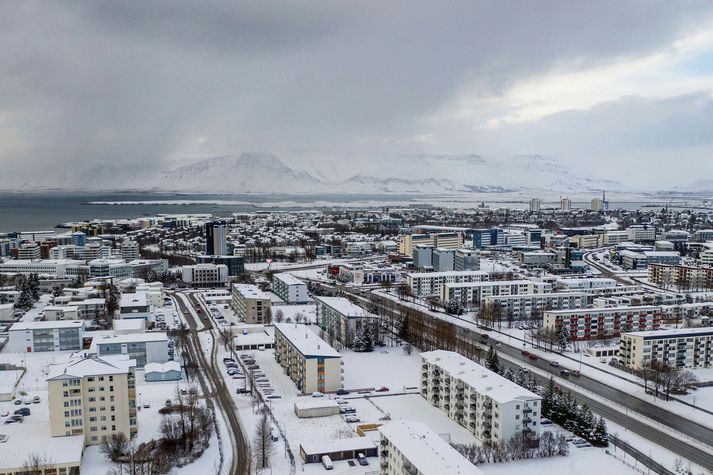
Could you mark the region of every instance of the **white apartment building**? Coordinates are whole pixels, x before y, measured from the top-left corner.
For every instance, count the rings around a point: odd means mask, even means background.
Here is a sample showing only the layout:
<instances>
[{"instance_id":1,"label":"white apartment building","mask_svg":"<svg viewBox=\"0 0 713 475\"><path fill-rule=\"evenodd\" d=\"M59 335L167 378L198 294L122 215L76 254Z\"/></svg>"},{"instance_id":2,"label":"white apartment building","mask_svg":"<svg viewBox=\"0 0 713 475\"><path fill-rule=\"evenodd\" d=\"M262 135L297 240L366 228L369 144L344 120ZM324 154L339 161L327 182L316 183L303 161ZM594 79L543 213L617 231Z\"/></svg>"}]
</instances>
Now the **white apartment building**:
<instances>
[{"instance_id":1,"label":"white apartment building","mask_svg":"<svg viewBox=\"0 0 713 475\"><path fill-rule=\"evenodd\" d=\"M90 353L94 353L101 357L113 355L127 355L134 361L137 368L143 368L146 364L153 363L166 363L171 359L169 355L169 338L165 332L148 332L144 333L132 333L116 334L93 338L89 351Z\"/></svg>"},{"instance_id":2,"label":"white apartment building","mask_svg":"<svg viewBox=\"0 0 713 475\"><path fill-rule=\"evenodd\" d=\"M498 305L507 316L512 315L512 319L519 320L531 318L533 311L539 312L539 315L543 315L544 311L572 309L578 309L585 308L588 303L588 295L584 293L572 292L556 292L554 293L528 294L514 295L506 295L485 297L482 301L485 305L492 304Z\"/></svg>"},{"instance_id":3,"label":"white apartment building","mask_svg":"<svg viewBox=\"0 0 713 475\"><path fill-rule=\"evenodd\" d=\"M7 274L28 274L51 275L61 277L67 275L67 269L71 267L79 267L83 265L83 261L77 260L62 259L54 260L46 259L28 260L26 259L22 260L18 259L16 260L9 260L0 264L0 273Z\"/></svg>"},{"instance_id":4,"label":"white apartment building","mask_svg":"<svg viewBox=\"0 0 713 475\"><path fill-rule=\"evenodd\" d=\"M408 474L431 475L481 475L481 471L452 447L441 437L421 422L405 420L390 421L379 428L380 438L380 475L399 475Z\"/></svg>"},{"instance_id":5,"label":"white apartment building","mask_svg":"<svg viewBox=\"0 0 713 475\"><path fill-rule=\"evenodd\" d=\"M352 303L348 299L341 297L327 297L315 296L317 324L323 332L323 337L334 347L338 350L345 348L351 348L358 332L368 326L374 344L379 340L379 317L368 312L361 307Z\"/></svg>"},{"instance_id":6,"label":"white apartment building","mask_svg":"<svg viewBox=\"0 0 713 475\"><path fill-rule=\"evenodd\" d=\"M626 229L628 240L636 243L647 242L655 242L656 238L656 227L652 225L631 225Z\"/></svg>"},{"instance_id":7,"label":"white apartment building","mask_svg":"<svg viewBox=\"0 0 713 475\"><path fill-rule=\"evenodd\" d=\"M232 304L238 318L247 323L256 324L263 324L270 323L271 304L271 300L269 295L259 289L256 285L246 284L232 284Z\"/></svg>"},{"instance_id":8,"label":"white apartment building","mask_svg":"<svg viewBox=\"0 0 713 475\"><path fill-rule=\"evenodd\" d=\"M18 258L25 260L35 260L41 258L41 249L38 243L34 242L31 242L20 245L18 249Z\"/></svg>"},{"instance_id":9,"label":"white apartment building","mask_svg":"<svg viewBox=\"0 0 713 475\"><path fill-rule=\"evenodd\" d=\"M475 271L430 272L418 273L410 273L406 274L406 282L409 286L414 296L421 297L436 295L440 295L443 285L454 283L481 282L490 280L487 272L475 270Z\"/></svg>"},{"instance_id":10,"label":"white apartment building","mask_svg":"<svg viewBox=\"0 0 713 475\"><path fill-rule=\"evenodd\" d=\"M292 303L301 303L308 302L309 300L307 288L307 284L288 273L278 273L273 275L272 282L272 291L285 302Z\"/></svg>"},{"instance_id":11,"label":"white apartment building","mask_svg":"<svg viewBox=\"0 0 713 475\"><path fill-rule=\"evenodd\" d=\"M640 369L651 366L653 362L664 363L672 367L683 368L710 368L713 363L713 328L709 327L697 328L666 329L662 330L626 333L621 335L618 358L621 364L633 369Z\"/></svg>"},{"instance_id":12,"label":"white apartment building","mask_svg":"<svg viewBox=\"0 0 713 475\"><path fill-rule=\"evenodd\" d=\"M12 325L7 333L9 337L7 351L12 353L33 352L64 351L78 351L82 349L85 323L82 319L73 321L49 321L27 322L18 322Z\"/></svg>"},{"instance_id":13,"label":"white apartment building","mask_svg":"<svg viewBox=\"0 0 713 475\"><path fill-rule=\"evenodd\" d=\"M607 231L603 236L603 240L602 245L614 245L626 242L630 239L626 230L617 231Z\"/></svg>"},{"instance_id":14,"label":"white apartment building","mask_svg":"<svg viewBox=\"0 0 713 475\"><path fill-rule=\"evenodd\" d=\"M654 263L648 266L648 281L667 289L671 289L679 287L683 289L709 289L713 288L713 267L696 267L681 265L671 265Z\"/></svg>"},{"instance_id":15,"label":"white apartment building","mask_svg":"<svg viewBox=\"0 0 713 475\"><path fill-rule=\"evenodd\" d=\"M193 265L184 265L182 268L182 280L186 283L198 287L203 287L222 286L228 282L229 275L227 266L223 264L218 264L202 263Z\"/></svg>"},{"instance_id":16,"label":"white apartment building","mask_svg":"<svg viewBox=\"0 0 713 475\"><path fill-rule=\"evenodd\" d=\"M493 442L506 441L515 436L523 434L533 438L538 437L541 405L541 397L455 352L437 350L421 353L421 364L420 393L429 403L445 412L450 418L473 433L481 442Z\"/></svg>"},{"instance_id":17,"label":"white apartment building","mask_svg":"<svg viewBox=\"0 0 713 475\"><path fill-rule=\"evenodd\" d=\"M442 286L441 299L444 303L454 299L459 300L464 307L470 305L479 306L485 297L493 296L512 295L545 293L551 291L551 284L542 282L535 282L528 280L513 280L509 281L491 281L460 283L447 283Z\"/></svg>"},{"instance_id":18,"label":"white apartment building","mask_svg":"<svg viewBox=\"0 0 713 475\"><path fill-rule=\"evenodd\" d=\"M151 313L151 308L148 297L146 292L140 291L133 293L122 293L120 299L119 305L120 319L138 319L149 320Z\"/></svg>"},{"instance_id":19,"label":"white apartment building","mask_svg":"<svg viewBox=\"0 0 713 475\"><path fill-rule=\"evenodd\" d=\"M140 253L139 244L135 241L130 239L126 239L121 243L120 250L122 259L128 262L139 259Z\"/></svg>"},{"instance_id":20,"label":"white apartment building","mask_svg":"<svg viewBox=\"0 0 713 475\"><path fill-rule=\"evenodd\" d=\"M122 433L132 438L137 432L135 376L135 361L124 355L110 357L100 357L94 356L75 358L64 364L51 365L47 379L50 423L50 432L53 437L79 435L84 435L86 445L98 444L106 437L115 433Z\"/></svg>"},{"instance_id":21,"label":"white apartment building","mask_svg":"<svg viewBox=\"0 0 713 475\"><path fill-rule=\"evenodd\" d=\"M341 355L305 325L288 323L275 323L275 359L283 368L285 372L296 385L302 394L310 394L314 392L334 392L342 387L342 380L343 364Z\"/></svg>"},{"instance_id":22,"label":"white apartment building","mask_svg":"<svg viewBox=\"0 0 713 475\"><path fill-rule=\"evenodd\" d=\"M555 330L563 325L567 328L571 341L594 340L615 337L626 331L645 331L658 329L661 320L662 310L660 306L635 306L631 307L591 308L573 310L545 311L543 319L544 328Z\"/></svg>"},{"instance_id":23,"label":"white apartment building","mask_svg":"<svg viewBox=\"0 0 713 475\"><path fill-rule=\"evenodd\" d=\"M541 207L541 200L537 198L532 198L530 201L529 207L529 211L532 212L539 212Z\"/></svg>"},{"instance_id":24,"label":"white apartment building","mask_svg":"<svg viewBox=\"0 0 713 475\"><path fill-rule=\"evenodd\" d=\"M565 211L570 211L572 207L572 203L570 199L566 197L562 197L560 200L560 210Z\"/></svg>"}]
</instances>

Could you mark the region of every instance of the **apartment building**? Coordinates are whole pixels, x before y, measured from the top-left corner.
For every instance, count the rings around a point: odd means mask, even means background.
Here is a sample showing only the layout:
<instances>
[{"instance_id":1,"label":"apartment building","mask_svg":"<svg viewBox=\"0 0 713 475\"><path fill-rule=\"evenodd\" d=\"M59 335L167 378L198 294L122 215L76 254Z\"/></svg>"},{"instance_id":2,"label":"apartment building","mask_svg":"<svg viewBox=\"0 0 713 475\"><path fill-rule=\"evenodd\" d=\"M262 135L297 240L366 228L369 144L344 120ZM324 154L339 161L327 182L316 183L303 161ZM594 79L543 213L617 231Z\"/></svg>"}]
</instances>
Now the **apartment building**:
<instances>
[{"instance_id":1,"label":"apartment building","mask_svg":"<svg viewBox=\"0 0 713 475\"><path fill-rule=\"evenodd\" d=\"M106 301L102 298L89 298L84 300L72 301L67 302L67 306L76 308L77 317L81 319L94 319L103 314L106 307ZM59 299L55 299L56 302Z\"/></svg>"},{"instance_id":2,"label":"apartment building","mask_svg":"<svg viewBox=\"0 0 713 475\"><path fill-rule=\"evenodd\" d=\"M529 207L529 211L532 212L539 212L542 204L541 200L537 198L532 198L530 201Z\"/></svg>"},{"instance_id":3,"label":"apartment building","mask_svg":"<svg viewBox=\"0 0 713 475\"><path fill-rule=\"evenodd\" d=\"M48 259L40 260L16 259L18 260L9 260L0 264L0 273L7 274L25 274L52 275L61 277L67 274L68 268L82 266L85 262L78 260L72 260L66 259L52 260Z\"/></svg>"},{"instance_id":4,"label":"apartment building","mask_svg":"<svg viewBox=\"0 0 713 475\"><path fill-rule=\"evenodd\" d=\"M652 283L667 288L702 289L709 289L713 288L713 268L705 267L696 267L681 265L651 264L648 268L648 280Z\"/></svg>"},{"instance_id":5,"label":"apartment building","mask_svg":"<svg viewBox=\"0 0 713 475\"><path fill-rule=\"evenodd\" d=\"M169 355L169 340L166 332L147 332L145 333L134 333L116 334L93 338L89 351L101 357L115 355L126 355L134 361L137 368L143 368L146 364L153 363L167 363L171 358Z\"/></svg>"},{"instance_id":6,"label":"apartment building","mask_svg":"<svg viewBox=\"0 0 713 475\"><path fill-rule=\"evenodd\" d=\"M323 332L323 337L334 347L338 350L345 348L351 348L355 338L360 331L368 327L374 343L379 340L379 317L368 312L361 307L352 303L348 299L341 297L327 297L315 296L317 324Z\"/></svg>"},{"instance_id":7,"label":"apartment building","mask_svg":"<svg viewBox=\"0 0 713 475\"><path fill-rule=\"evenodd\" d=\"M221 286L227 283L229 275L227 266L223 264L200 263L193 265L184 265L182 268L182 280L186 283L198 287L210 287Z\"/></svg>"},{"instance_id":8,"label":"apartment building","mask_svg":"<svg viewBox=\"0 0 713 475\"><path fill-rule=\"evenodd\" d=\"M577 247L581 249L590 249L600 247L603 239L602 235L596 234L587 234L583 235L575 235L570 238L570 243L572 243Z\"/></svg>"},{"instance_id":9,"label":"apartment building","mask_svg":"<svg viewBox=\"0 0 713 475\"><path fill-rule=\"evenodd\" d=\"M655 242L656 238L656 227L652 225L633 225L626 228L628 240L637 243L651 243Z\"/></svg>"},{"instance_id":10,"label":"apartment building","mask_svg":"<svg viewBox=\"0 0 713 475\"><path fill-rule=\"evenodd\" d=\"M463 247L463 234L460 232L446 232L442 233L434 233L412 234L402 236L399 243L399 253L406 255L411 255L413 250L413 246L418 245L424 245L436 248L442 248L459 249Z\"/></svg>"},{"instance_id":11,"label":"apartment building","mask_svg":"<svg viewBox=\"0 0 713 475\"><path fill-rule=\"evenodd\" d=\"M421 353L421 363L420 394L431 404L446 413L448 417L467 429L483 442L493 442L506 441L515 436L523 435L533 438L538 437L541 403L541 397L455 352L437 350Z\"/></svg>"},{"instance_id":12,"label":"apartment building","mask_svg":"<svg viewBox=\"0 0 713 475\"><path fill-rule=\"evenodd\" d=\"M33 352L64 351L77 351L82 349L85 324L84 320L72 321L54 321L20 322L13 324L8 331L9 337L7 351L12 353Z\"/></svg>"},{"instance_id":13,"label":"apartment building","mask_svg":"<svg viewBox=\"0 0 713 475\"><path fill-rule=\"evenodd\" d=\"M559 260L557 253L551 251L541 250L537 250L533 251L520 251L516 253L516 258L521 265L531 267L543 267L556 264Z\"/></svg>"},{"instance_id":14,"label":"apartment building","mask_svg":"<svg viewBox=\"0 0 713 475\"><path fill-rule=\"evenodd\" d=\"M564 324L572 341L593 340L615 337L626 331L643 331L658 330L663 312L660 306L636 306L630 307L595 308L573 310L545 311L543 319L544 328L555 330Z\"/></svg>"},{"instance_id":15,"label":"apartment building","mask_svg":"<svg viewBox=\"0 0 713 475\"><path fill-rule=\"evenodd\" d=\"M421 422L405 420L396 420L379 427L380 439L380 475L399 475L408 474L431 475L481 475L481 471L452 447L444 439Z\"/></svg>"},{"instance_id":16,"label":"apartment building","mask_svg":"<svg viewBox=\"0 0 713 475\"><path fill-rule=\"evenodd\" d=\"M18 259L29 260L35 260L41 258L41 249L39 244L35 242L31 242L20 245L18 249Z\"/></svg>"},{"instance_id":17,"label":"apartment building","mask_svg":"<svg viewBox=\"0 0 713 475\"><path fill-rule=\"evenodd\" d=\"M473 249L467 249L459 249L455 251L454 264L454 271L476 271L480 269L480 251Z\"/></svg>"},{"instance_id":18,"label":"apartment building","mask_svg":"<svg viewBox=\"0 0 713 475\"><path fill-rule=\"evenodd\" d=\"M708 368L712 366L713 360L713 328L705 327L703 328L687 328L625 333L621 335L618 358L621 364L633 369L640 369L651 366L653 362L664 363L672 367L683 368Z\"/></svg>"},{"instance_id":19,"label":"apartment building","mask_svg":"<svg viewBox=\"0 0 713 475\"><path fill-rule=\"evenodd\" d=\"M436 295L440 295L443 285L453 283L481 282L489 280L489 273L482 271L454 271L450 272L436 272L410 273L406 274L406 282L409 286L414 296L421 297Z\"/></svg>"},{"instance_id":20,"label":"apartment building","mask_svg":"<svg viewBox=\"0 0 713 475\"><path fill-rule=\"evenodd\" d=\"M122 259L128 262L139 259L140 255L140 251L139 244L135 241L130 239L126 239L121 243L120 250Z\"/></svg>"},{"instance_id":21,"label":"apartment building","mask_svg":"<svg viewBox=\"0 0 713 475\"><path fill-rule=\"evenodd\" d=\"M275 358L295 384L302 394L310 394L314 392L334 392L342 387L342 380L343 364L341 355L322 339L310 330L308 326L300 324L275 323Z\"/></svg>"},{"instance_id":22,"label":"apartment building","mask_svg":"<svg viewBox=\"0 0 713 475\"><path fill-rule=\"evenodd\" d=\"M232 305L238 317L247 323L256 324L261 324L270 323L271 319L271 300L269 295L259 289L256 285L246 284L232 284Z\"/></svg>"},{"instance_id":23,"label":"apartment building","mask_svg":"<svg viewBox=\"0 0 713 475\"><path fill-rule=\"evenodd\" d=\"M103 357L93 356L74 358L68 362L51 366L47 377L50 424L50 432L53 437L63 436L84 435L86 445L99 444L104 438L116 433L122 433L132 438L137 432L135 376L136 362L125 355Z\"/></svg>"},{"instance_id":24,"label":"apartment building","mask_svg":"<svg viewBox=\"0 0 713 475\"><path fill-rule=\"evenodd\" d=\"M442 285L441 298L443 302L445 302L455 299L459 300L463 306L478 306L482 303L482 299L486 297L495 296L529 294L537 294L551 291L551 284L542 282L535 282L528 280L512 280L510 281L491 281L456 283L446 283Z\"/></svg>"},{"instance_id":25,"label":"apartment building","mask_svg":"<svg viewBox=\"0 0 713 475\"><path fill-rule=\"evenodd\" d=\"M557 292L555 293L529 294L513 295L505 295L485 297L482 302L486 305L491 304L497 304L502 310L503 314L516 320L528 319L532 316L533 312L543 315L543 311L573 309L581 309L587 306L589 298L587 294L575 292Z\"/></svg>"},{"instance_id":26,"label":"apartment building","mask_svg":"<svg viewBox=\"0 0 713 475\"><path fill-rule=\"evenodd\" d=\"M309 300L308 292L306 283L298 279L291 274L287 273L278 273L273 275L272 282L272 291L285 302L290 303L301 303L308 302Z\"/></svg>"}]
</instances>

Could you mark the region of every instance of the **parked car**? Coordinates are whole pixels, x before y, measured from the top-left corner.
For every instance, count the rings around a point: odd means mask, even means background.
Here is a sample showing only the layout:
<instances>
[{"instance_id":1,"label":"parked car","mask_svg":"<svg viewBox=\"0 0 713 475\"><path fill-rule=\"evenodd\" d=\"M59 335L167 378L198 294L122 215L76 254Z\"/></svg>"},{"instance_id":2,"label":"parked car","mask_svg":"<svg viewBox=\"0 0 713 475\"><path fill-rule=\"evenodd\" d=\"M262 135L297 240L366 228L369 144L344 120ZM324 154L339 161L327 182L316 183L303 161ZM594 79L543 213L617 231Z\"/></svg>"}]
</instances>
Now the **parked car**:
<instances>
[{"instance_id":1,"label":"parked car","mask_svg":"<svg viewBox=\"0 0 713 475\"><path fill-rule=\"evenodd\" d=\"M324 394L320 392L314 392L310 395L314 398L319 398L324 397Z\"/></svg>"},{"instance_id":2,"label":"parked car","mask_svg":"<svg viewBox=\"0 0 713 475\"><path fill-rule=\"evenodd\" d=\"M356 409L353 408L353 407L346 405L340 407L340 413L345 414L351 414L356 413Z\"/></svg>"},{"instance_id":3,"label":"parked car","mask_svg":"<svg viewBox=\"0 0 713 475\"><path fill-rule=\"evenodd\" d=\"M11 424L15 423L22 422L22 420L16 420L11 417L6 419L5 418L4 424Z\"/></svg>"},{"instance_id":4,"label":"parked car","mask_svg":"<svg viewBox=\"0 0 713 475\"><path fill-rule=\"evenodd\" d=\"M21 399L17 399L14 401L14 405L20 405L22 404L22 400Z\"/></svg>"},{"instance_id":5,"label":"parked car","mask_svg":"<svg viewBox=\"0 0 713 475\"><path fill-rule=\"evenodd\" d=\"M376 392L385 392L389 391L389 388L387 387L383 386L378 389L376 389Z\"/></svg>"},{"instance_id":6,"label":"parked car","mask_svg":"<svg viewBox=\"0 0 713 475\"><path fill-rule=\"evenodd\" d=\"M282 397L278 394L276 394L272 393L274 394L269 394L267 397L267 399L278 399Z\"/></svg>"},{"instance_id":7,"label":"parked car","mask_svg":"<svg viewBox=\"0 0 713 475\"><path fill-rule=\"evenodd\" d=\"M32 413L31 412L29 408L21 408L14 411L15 416L16 415L28 416Z\"/></svg>"},{"instance_id":8,"label":"parked car","mask_svg":"<svg viewBox=\"0 0 713 475\"><path fill-rule=\"evenodd\" d=\"M13 420L20 423L24 422L24 417L25 416L17 414L19 415L13 415L8 418L8 420Z\"/></svg>"},{"instance_id":9,"label":"parked car","mask_svg":"<svg viewBox=\"0 0 713 475\"><path fill-rule=\"evenodd\" d=\"M345 415L344 418L345 422L350 423L355 423L360 421L360 418L354 415Z\"/></svg>"},{"instance_id":10,"label":"parked car","mask_svg":"<svg viewBox=\"0 0 713 475\"><path fill-rule=\"evenodd\" d=\"M565 369L561 369L560 372L561 375L565 377L568 377L570 375L570 371Z\"/></svg>"},{"instance_id":11,"label":"parked car","mask_svg":"<svg viewBox=\"0 0 713 475\"><path fill-rule=\"evenodd\" d=\"M150 402L144 402L143 404L143 408L150 408L151 406Z\"/></svg>"},{"instance_id":12,"label":"parked car","mask_svg":"<svg viewBox=\"0 0 713 475\"><path fill-rule=\"evenodd\" d=\"M223 358L223 362L226 363L230 362L235 363L235 360L233 358L225 357L227 358Z\"/></svg>"},{"instance_id":13,"label":"parked car","mask_svg":"<svg viewBox=\"0 0 713 475\"><path fill-rule=\"evenodd\" d=\"M533 361L537 360L539 358L536 355L532 354L531 353L528 357L528 359L532 360Z\"/></svg>"},{"instance_id":14,"label":"parked car","mask_svg":"<svg viewBox=\"0 0 713 475\"><path fill-rule=\"evenodd\" d=\"M559 362L555 361L552 361L548 364L550 364L550 366L554 367L558 367L560 366Z\"/></svg>"},{"instance_id":15,"label":"parked car","mask_svg":"<svg viewBox=\"0 0 713 475\"><path fill-rule=\"evenodd\" d=\"M168 407L172 407L172 401L169 399L168 398L165 402L165 406Z\"/></svg>"},{"instance_id":16,"label":"parked car","mask_svg":"<svg viewBox=\"0 0 713 475\"><path fill-rule=\"evenodd\" d=\"M523 356L528 356L531 354L528 351L524 350L522 350L521 353Z\"/></svg>"},{"instance_id":17,"label":"parked car","mask_svg":"<svg viewBox=\"0 0 713 475\"><path fill-rule=\"evenodd\" d=\"M365 466L369 465L369 463L363 453L358 453L357 456L357 461L358 461L360 465Z\"/></svg>"},{"instance_id":18,"label":"parked car","mask_svg":"<svg viewBox=\"0 0 713 475\"><path fill-rule=\"evenodd\" d=\"M332 470L334 467L330 457L326 455L325 455L321 457L321 461L323 466L326 470Z\"/></svg>"},{"instance_id":19,"label":"parked car","mask_svg":"<svg viewBox=\"0 0 713 475\"><path fill-rule=\"evenodd\" d=\"M341 405L345 405L349 404L348 401L340 399L338 399L336 400L337 404Z\"/></svg>"},{"instance_id":20,"label":"parked car","mask_svg":"<svg viewBox=\"0 0 713 475\"><path fill-rule=\"evenodd\" d=\"M338 389L336 392L337 395L345 395L350 394L350 392L344 389Z\"/></svg>"},{"instance_id":21,"label":"parked car","mask_svg":"<svg viewBox=\"0 0 713 475\"><path fill-rule=\"evenodd\" d=\"M40 403L41 399L40 400L40 396L34 396L32 400L33 404L35 404Z\"/></svg>"},{"instance_id":22,"label":"parked car","mask_svg":"<svg viewBox=\"0 0 713 475\"><path fill-rule=\"evenodd\" d=\"M32 399L28 397L27 398L23 398L23 401L22 401L24 405L31 405L32 403Z\"/></svg>"},{"instance_id":23,"label":"parked car","mask_svg":"<svg viewBox=\"0 0 713 475\"><path fill-rule=\"evenodd\" d=\"M5 434L0 434L0 443L5 443L9 440L9 436Z\"/></svg>"},{"instance_id":24,"label":"parked car","mask_svg":"<svg viewBox=\"0 0 713 475\"><path fill-rule=\"evenodd\" d=\"M0 413L0 417L7 417L9 415L9 411L2 411L4 412Z\"/></svg>"}]
</instances>

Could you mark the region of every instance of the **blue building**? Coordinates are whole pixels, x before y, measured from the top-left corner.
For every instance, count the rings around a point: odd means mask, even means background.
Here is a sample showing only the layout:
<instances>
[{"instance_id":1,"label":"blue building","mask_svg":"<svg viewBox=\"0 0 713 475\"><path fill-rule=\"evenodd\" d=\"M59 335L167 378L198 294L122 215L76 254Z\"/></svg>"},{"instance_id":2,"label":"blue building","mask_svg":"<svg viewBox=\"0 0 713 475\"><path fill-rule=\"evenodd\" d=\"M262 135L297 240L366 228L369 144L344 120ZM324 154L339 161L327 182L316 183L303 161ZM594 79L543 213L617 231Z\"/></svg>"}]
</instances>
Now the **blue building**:
<instances>
[{"instance_id":1,"label":"blue building","mask_svg":"<svg viewBox=\"0 0 713 475\"><path fill-rule=\"evenodd\" d=\"M480 249L488 246L505 245L505 235L502 229L493 227L489 229L473 229L469 231L473 239L473 248Z\"/></svg>"}]
</instances>

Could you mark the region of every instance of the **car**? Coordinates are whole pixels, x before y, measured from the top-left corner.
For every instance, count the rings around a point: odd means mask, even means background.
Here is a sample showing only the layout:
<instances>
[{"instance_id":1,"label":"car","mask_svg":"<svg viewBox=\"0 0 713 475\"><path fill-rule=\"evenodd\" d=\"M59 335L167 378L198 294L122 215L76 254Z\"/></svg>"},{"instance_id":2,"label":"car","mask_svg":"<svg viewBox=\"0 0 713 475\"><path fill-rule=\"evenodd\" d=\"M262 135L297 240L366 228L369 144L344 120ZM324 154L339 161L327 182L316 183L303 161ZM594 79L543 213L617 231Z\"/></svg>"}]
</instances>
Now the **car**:
<instances>
[{"instance_id":1,"label":"car","mask_svg":"<svg viewBox=\"0 0 713 475\"><path fill-rule=\"evenodd\" d=\"M28 397L27 398L23 398L23 404L26 405L31 405L32 403L32 399Z\"/></svg>"},{"instance_id":2,"label":"car","mask_svg":"<svg viewBox=\"0 0 713 475\"><path fill-rule=\"evenodd\" d=\"M0 413L0 417L7 417L9 415L9 411L2 411L4 412Z\"/></svg>"},{"instance_id":3,"label":"car","mask_svg":"<svg viewBox=\"0 0 713 475\"><path fill-rule=\"evenodd\" d=\"M31 412L29 408L22 408L14 411L14 415L30 416Z\"/></svg>"},{"instance_id":4,"label":"car","mask_svg":"<svg viewBox=\"0 0 713 475\"><path fill-rule=\"evenodd\" d=\"M165 406L168 407L172 407L172 401L169 399L168 398L165 402Z\"/></svg>"},{"instance_id":5,"label":"car","mask_svg":"<svg viewBox=\"0 0 713 475\"><path fill-rule=\"evenodd\" d=\"M282 397L278 394L276 394L272 393L274 394L269 394L267 397L267 399L278 399Z\"/></svg>"},{"instance_id":6,"label":"car","mask_svg":"<svg viewBox=\"0 0 713 475\"><path fill-rule=\"evenodd\" d=\"M606 364L607 362L606 358L600 358L600 363Z\"/></svg>"},{"instance_id":7,"label":"car","mask_svg":"<svg viewBox=\"0 0 713 475\"><path fill-rule=\"evenodd\" d=\"M560 372L561 375L566 377L570 375L571 374L569 370L563 369L561 369Z\"/></svg>"},{"instance_id":8,"label":"car","mask_svg":"<svg viewBox=\"0 0 713 475\"><path fill-rule=\"evenodd\" d=\"M523 350L522 349L521 354L524 356L528 356L530 355L529 351Z\"/></svg>"},{"instance_id":9,"label":"car","mask_svg":"<svg viewBox=\"0 0 713 475\"><path fill-rule=\"evenodd\" d=\"M351 414L356 413L356 409L353 408L353 407L346 405L344 405L340 407L340 413L345 414Z\"/></svg>"},{"instance_id":10,"label":"car","mask_svg":"<svg viewBox=\"0 0 713 475\"><path fill-rule=\"evenodd\" d=\"M5 418L4 424L11 424L21 422L23 421L19 421L12 418L7 418L6 420Z\"/></svg>"},{"instance_id":11,"label":"car","mask_svg":"<svg viewBox=\"0 0 713 475\"><path fill-rule=\"evenodd\" d=\"M314 392L310 395L314 398L320 398L324 397L324 394L320 392Z\"/></svg>"},{"instance_id":12,"label":"car","mask_svg":"<svg viewBox=\"0 0 713 475\"><path fill-rule=\"evenodd\" d=\"M357 454L357 459L358 463L362 466L366 466L370 464L362 452Z\"/></svg>"},{"instance_id":13,"label":"car","mask_svg":"<svg viewBox=\"0 0 713 475\"><path fill-rule=\"evenodd\" d=\"M39 402L41 401L40 396L34 396L32 399L33 404L41 403Z\"/></svg>"},{"instance_id":14,"label":"car","mask_svg":"<svg viewBox=\"0 0 713 475\"><path fill-rule=\"evenodd\" d=\"M151 407L151 406L150 402L144 402L142 407L147 409Z\"/></svg>"},{"instance_id":15,"label":"car","mask_svg":"<svg viewBox=\"0 0 713 475\"><path fill-rule=\"evenodd\" d=\"M338 399L336 401L338 405L345 405L349 404L348 401L344 400Z\"/></svg>"},{"instance_id":16,"label":"car","mask_svg":"<svg viewBox=\"0 0 713 475\"><path fill-rule=\"evenodd\" d=\"M553 425L552 421L546 418L541 418L540 423L541 426L546 426Z\"/></svg>"},{"instance_id":17,"label":"car","mask_svg":"<svg viewBox=\"0 0 713 475\"><path fill-rule=\"evenodd\" d=\"M495 346L498 348L500 348L504 345L500 342L497 342Z\"/></svg>"},{"instance_id":18,"label":"car","mask_svg":"<svg viewBox=\"0 0 713 475\"><path fill-rule=\"evenodd\" d=\"M528 373L529 371L530 370L526 367L521 367L520 370L521 371L524 373Z\"/></svg>"},{"instance_id":19,"label":"car","mask_svg":"<svg viewBox=\"0 0 713 475\"><path fill-rule=\"evenodd\" d=\"M576 377L580 377L581 376L581 372L578 370L575 370L571 371L571 374Z\"/></svg>"},{"instance_id":20,"label":"car","mask_svg":"<svg viewBox=\"0 0 713 475\"><path fill-rule=\"evenodd\" d=\"M20 423L24 422L24 416L19 414L15 415L13 415L8 418L8 420L13 420Z\"/></svg>"},{"instance_id":21,"label":"car","mask_svg":"<svg viewBox=\"0 0 713 475\"><path fill-rule=\"evenodd\" d=\"M559 362L555 361L552 361L548 364L553 367L558 367L560 366Z\"/></svg>"},{"instance_id":22,"label":"car","mask_svg":"<svg viewBox=\"0 0 713 475\"><path fill-rule=\"evenodd\" d=\"M338 389L336 392L337 395L345 395L350 394L350 392L344 389Z\"/></svg>"},{"instance_id":23,"label":"car","mask_svg":"<svg viewBox=\"0 0 713 475\"><path fill-rule=\"evenodd\" d=\"M539 358L536 355L532 354L531 353L528 357L528 359L532 360L533 361L537 360Z\"/></svg>"},{"instance_id":24,"label":"car","mask_svg":"<svg viewBox=\"0 0 713 475\"><path fill-rule=\"evenodd\" d=\"M353 423L360 422L360 418L354 415L348 414L343 416L345 417L344 418L345 422L349 423Z\"/></svg>"},{"instance_id":25,"label":"car","mask_svg":"<svg viewBox=\"0 0 713 475\"><path fill-rule=\"evenodd\" d=\"M5 434L0 434L0 443L5 443L9 440L9 436Z\"/></svg>"},{"instance_id":26,"label":"car","mask_svg":"<svg viewBox=\"0 0 713 475\"><path fill-rule=\"evenodd\" d=\"M14 401L14 405L20 405L22 404L22 400L21 399L17 399Z\"/></svg>"},{"instance_id":27,"label":"car","mask_svg":"<svg viewBox=\"0 0 713 475\"><path fill-rule=\"evenodd\" d=\"M230 362L235 363L235 360L233 358L225 357L227 358L223 358L223 362L226 363Z\"/></svg>"},{"instance_id":28,"label":"car","mask_svg":"<svg viewBox=\"0 0 713 475\"><path fill-rule=\"evenodd\" d=\"M389 388L384 386L381 387L375 390L377 392L385 392L389 391Z\"/></svg>"}]
</instances>

